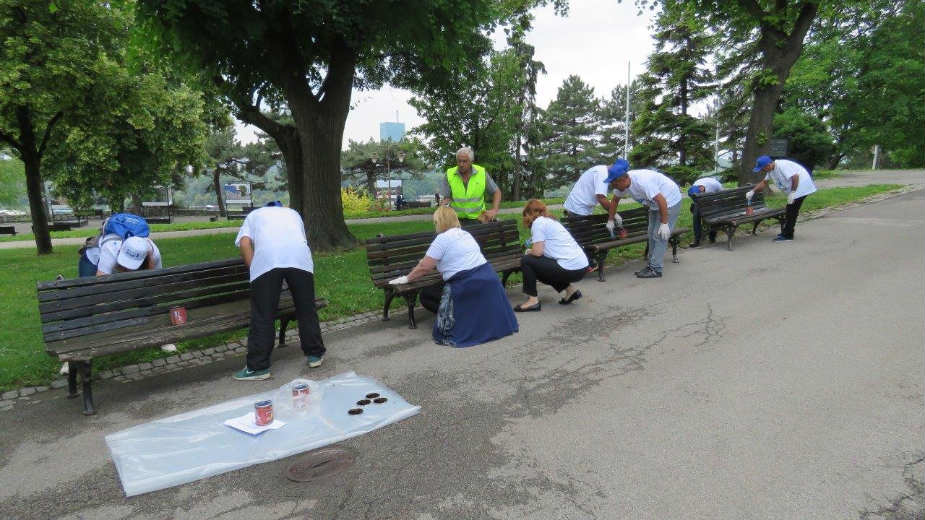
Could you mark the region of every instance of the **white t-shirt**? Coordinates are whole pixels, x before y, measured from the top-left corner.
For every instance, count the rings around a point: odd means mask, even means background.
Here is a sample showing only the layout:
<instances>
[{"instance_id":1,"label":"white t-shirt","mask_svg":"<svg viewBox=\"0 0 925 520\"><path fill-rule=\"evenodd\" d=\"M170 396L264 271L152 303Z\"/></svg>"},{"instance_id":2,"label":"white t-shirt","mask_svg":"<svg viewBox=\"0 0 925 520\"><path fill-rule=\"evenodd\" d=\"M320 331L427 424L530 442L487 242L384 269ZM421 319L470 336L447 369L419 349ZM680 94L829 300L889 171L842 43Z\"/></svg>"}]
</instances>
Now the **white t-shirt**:
<instances>
[{"instance_id":1,"label":"white t-shirt","mask_svg":"<svg viewBox=\"0 0 925 520\"><path fill-rule=\"evenodd\" d=\"M595 207L599 203L596 197L598 195L602 195L606 197L608 193L608 185L604 182L608 176L607 166L601 165L597 165L585 171L580 177L573 187L564 203L564 207L569 213L577 215L591 215Z\"/></svg>"},{"instance_id":2,"label":"white t-shirt","mask_svg":"<svg viewBox=\"0 0 925 520\"><path fill-rule=\"evenodd\" d=\"M693 186L703 186L704 190L702 194L710 193L714 193L722 191L723 187L719 180L713 177L705 177L696 180L693 184Z\"/></svg>"},{"instance_id":3,"label":"white t-shirt","mask_svg":"<svg viewBox=\"0 0 925 520\"><path fill-rule=\"evenodd\" d=\"M570 270L585 269L589 264L586 255L570 233L557 221L548 217L540 216L535 219L531 226L531 239L533 244L544 242L543 256L554 259L563 269Z\"/></svg>"},{"instance_id":4,"label":"white t-shirt","mask_svg":"<svg viewBox=\"0 0 925 520\"><path fill-rule=\"evenodd\" d=\"M96 248L89 248L86 252L88 259L92 263L98 254L97 271L106 274L111 274L116 271L117 258L122 245L122 241L119 235L111 233L103 236L97 241L100 245ZM162 259L159 250L153 241L148 238L148 242L152 249L153 269L162 269Z\"/></svg>"},{"instance_id":5,"label":"white t-shirt","mask_svg":"<svg viewBox=\"0 0 925 520\"><path fill-rule=\"evenodd\" d=\"M680 189L673 180L661 173L653 170L629 170L628 174L631 180L631 184L625 191L613 190L617 197L624 198L627 194L639 203L652 209L657 209L657 203L652 199L661 192L669 208L681 201Z\"/></svg>"},{"instance_id":6,"label":"white t-shirt","mask_svg":"<svg viewBox=\"0 0 925 520\"><path fill-rule=\"evenodd\" d=\"M437 269L442 275L443 279L447 280L459 272L475 268L488 262L482 254L478 244L471 234L459 228L451 228L438 234L424 255L437 260Z\"/></svg>"},{"instance_id":7,"label":"white t-shirt","mask_svg":"<svg viewBox=\"0 0 925 520\"><path fill-rule=\"evenodd\" d=\"M813 193L817 190L807 170L801 165L793 161L782 159L776 159L774 162L774 168L767 173L765 179L770 182L773 181L782 192L790 194L791 190L791 178L795 175L799 176L798 186L796 192L796 199Z\"/></svg>"},{"instance_id":8,"label":"white t-shirt","mask_svg":"<svg viewBox=\"0 0 925 520\"><path fill-rule=\"evenodd\" d=\"M251 211L243 222L234 243L239 248L242 237L249 237L253 243L254 255L249 269L251 282L274 268L295 268L313 273L313 260L305 234L304 225L301 217L294 209L282 207L263 207Z\"/></svg>"}]
</instances>

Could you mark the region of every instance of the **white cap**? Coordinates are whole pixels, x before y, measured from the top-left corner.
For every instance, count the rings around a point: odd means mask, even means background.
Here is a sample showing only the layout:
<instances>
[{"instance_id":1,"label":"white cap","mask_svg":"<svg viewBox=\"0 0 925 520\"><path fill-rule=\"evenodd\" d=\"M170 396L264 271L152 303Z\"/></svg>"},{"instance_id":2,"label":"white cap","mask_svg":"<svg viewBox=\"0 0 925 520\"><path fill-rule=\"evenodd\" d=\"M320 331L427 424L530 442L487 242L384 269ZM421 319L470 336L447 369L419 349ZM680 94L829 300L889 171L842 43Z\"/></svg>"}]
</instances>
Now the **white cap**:
<instances>
[{"instance_id":1,"label":"white cap","mask_svg":"<svg viewBox=\"0 0 925 520\"><path fill-rule=\"evenodd\" d=\"M128 270L137 270L145 260L150 251L150 247L147 238L133 236L126 239L121 246L117 259L117 263Z\"/></svg>"}]
</instances>

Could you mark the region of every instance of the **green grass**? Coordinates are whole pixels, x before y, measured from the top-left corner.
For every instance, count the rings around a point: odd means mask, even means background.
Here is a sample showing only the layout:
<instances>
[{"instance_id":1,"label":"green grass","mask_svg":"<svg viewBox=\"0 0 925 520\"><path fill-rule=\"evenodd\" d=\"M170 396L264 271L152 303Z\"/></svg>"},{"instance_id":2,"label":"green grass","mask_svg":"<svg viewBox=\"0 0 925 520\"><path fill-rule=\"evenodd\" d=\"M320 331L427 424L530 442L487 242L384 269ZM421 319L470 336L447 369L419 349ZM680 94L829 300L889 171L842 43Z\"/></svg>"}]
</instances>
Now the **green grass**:
<instances>
[{"instance_id":1,"label":"green grass","mask_svg":"<svg viewBox=\"0 0 925 520\"><path fill-rule=\"evenodd\" d=\"M70 278L76 276L77 251L79 246L56 246L54 254L37 256L32 248L0 250L0 357L0 391L22 386L47 384L56 377L58 362L44 353L35 290L36 282L52 280L59 272ZM374 288L370 280L364 248L360 247L353 250L314 255L317 296L327 298L330 305L319 312L321 320L331 320L363 312L382 309L383 292ZM239 254L233 244L234 232L157 240L166 267L235 257ZM861 199L874 194L899 188L895 185L876 185L858 188L836 188L821 190L806 200L803 211L841 204ZM359 240L372 237L379 233L388 235L432 230L432 224L428 221L349 225L351 231ZM109 356L94 361L94 367L102 369L145 361L170 355L153 348L140 351ZM243 330L179 344L180 351L214 345L244 335ZM616 265L628 259L639 259L645 244L638 244L610 252L607 265ZM678 226L690 227L690 213L686 208L681 211ZM783 196L776 194L768 199L769 206L780 206L787 202ZM520 214L502 214L500 218L520 221ZM622 203L619 210L624 211L636 205ZM519 283L519 274L508 279L510 284ZM527 231L518 223L522 239L527 237ZM556 209L555 216L561 216L561 211Z\"/></svg>"}]
</instances>

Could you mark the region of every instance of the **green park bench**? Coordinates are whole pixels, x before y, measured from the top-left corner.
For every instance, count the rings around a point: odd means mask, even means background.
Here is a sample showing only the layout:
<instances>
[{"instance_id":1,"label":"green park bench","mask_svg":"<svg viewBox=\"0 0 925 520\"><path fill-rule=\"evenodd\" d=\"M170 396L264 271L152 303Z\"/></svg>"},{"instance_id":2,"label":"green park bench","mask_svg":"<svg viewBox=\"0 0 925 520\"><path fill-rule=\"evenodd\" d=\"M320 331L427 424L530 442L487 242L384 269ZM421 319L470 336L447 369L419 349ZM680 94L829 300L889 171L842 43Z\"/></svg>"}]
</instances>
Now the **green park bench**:
<instances>
[{"instance_id":1,"label":"green park bench","mask_svg":"<svg viewBox=\"0 0 925 520\"><path fill-rule=\"evenodd\" d=\"M623 220L623 228L626 232L626 237L612 236L606 226L608 215L604 214L598 214L587 216L563 216L560 220L564 227L569 231L586 253L588 257L596 262L599 281L605 281L604 270L605 259L610 250L632 244L648 242L648 215L649 211L647 207L640 207L629 210L618 212ZM679 263L677 252L679 236L687 232L689 228L675 228L668 242L672 246L673 263Z\"/></svg>"},{"instance_id":2,"label":"green park bench","mask_svg":"<svg viewBox=\"0 0 925 520\"><path fill-rule=\"evenodd\" d=\"M435 236L433 232L418 233L375 237L366 241L367 259L374 287L385 291L385 299L383 311L383 321L388 320L391 302L397 296L401 296L407 303L409 314L409 328L416 328L414 308L418 295L422 289L442 282L442 276L436 272L427 275L411 283L402 285L389 285L389 280L408 274L425 254ZM520 270L520 263L523 253L516 222L512 220L505 220L467 226L464 229L471 234L479 244L483 254L496 272L502 273L502 284L506 284L507 279L511 274Z\"/></svg>"},{"instance_id":3,"label":"green park bench","mask_svg":"<svg viewBox=\"0 0 925 520\"><path fill-rule=\"evenodd\" d=\"M37 283L37 296L46 353L69 365L68 382L69 398L77 397L77 377L80 373L85 416L95 414L92 392L91 364L94 358L117 353L138 350L248 327L250 319L250 295L249 270L239 258L172 267L165 269L128 272L93 278L83 278ZM295 319L295 307L289 290L282 293L276 317L280 320L279 344L284 345L287 324ZM172 325L168 310L176 305L186 308L188 319L184 325ZM316 309L328 305L325 299L315 299Z\"/></svg>"},{"instance_id":4,"label":"green park bench","mask_svg":"<svg viewBox=\"0 0 925 520\"><path fill-rule=\"evenodd\" d=\"M786 212L784 208L770 208L765 206L763 193L756 193L752 199L751 204L747 206L745 195L754 186L743 186L738 188L728 189L715 193L696 195L692 197L693 203L697 205L703 222L704 234L708 233L712 230L721 230L727 234L727 249L731 251L734 246L734 235L738 226L750 223L754 224L751 234L755 234L761 221L772 218L777 219L782 231ZM751 214L748 213L747 207L751 208Z\"/></svg>"}]
</instances>

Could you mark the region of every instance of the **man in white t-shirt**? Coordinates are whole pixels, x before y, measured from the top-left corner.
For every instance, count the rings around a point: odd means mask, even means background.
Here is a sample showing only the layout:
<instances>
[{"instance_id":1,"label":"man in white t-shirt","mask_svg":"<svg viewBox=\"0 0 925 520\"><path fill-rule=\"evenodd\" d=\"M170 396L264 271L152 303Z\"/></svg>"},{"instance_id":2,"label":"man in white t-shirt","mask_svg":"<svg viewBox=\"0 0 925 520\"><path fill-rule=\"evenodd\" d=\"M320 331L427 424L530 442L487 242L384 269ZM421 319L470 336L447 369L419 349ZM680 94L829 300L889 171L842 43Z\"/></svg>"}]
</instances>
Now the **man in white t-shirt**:
<instances>
[{"instance_id":1,"label":"man in white t-shirt","mask_svg":"<svg viewBox=\"0 0 925 520\"><path fill-rule=\"evenodd\" d=\"M596 205L600 204L608 213L612 202L607 200L608 188L604 182L608 175L607 165L597 165L583 172L571 190L564 203L564 207L568 215L584 216L591 215Z\"/></svg>"},{"instance_id":2,"label":"man in white t-shirt","mask_svg":"<svg viewBox=\"0 0 925 520\"><path fill-rule=\"evenodd\" d=\"M318 318L314 303L315 297L312 255L305 234L303 221L298 213L276 201L250 212L242 224L235 242L250 272L250 290L251 316L247 348L246 366L234 374L236 380L261 380L270 378L271 353L274 347L275 330L274 323L284 279L292 295L296 309L301 347L308 360L308 366L313 368L321 365L326 350L323 344Z\"/></svg>"},{"instance_id":3,"label":"man in white t-shirt","mask_svg":"<svg viewBox=\"0 0 925 520\"><path fill-rule=\"evenodd\" d=\"M768 155L758 157L754 170L755 173L765 173L765 178L755 186L753 190L746 193L746 198L750 201L755 192L761 191L767 186L769 181L773 181L782 192L787 194L787 205L785 211L785 220L782 232L773 241L778 242L793 241L795 224L805 197L815 192L816 188L808 171L800 164L790 160L782 159L773 160Z\"/></svg>"},{"instance_id":4,"label":"man in white t-shirt","mask_svg":"<svg viewBox=\"0 0 925 520\"><path fill-rule=\"evenodd\" d=\"M722 191L723 187L720 181L713 177L705 177L695 180L688 192L692 202L690 208L692 215L692 221L694 236L694 242L690 243L689 247L695 248L699 246L702 236L702 221L696 198L702 194L716 193ZM709 239L711 243L715 242L716 232L714 228L709 233Z\"/></svg>"},{"instance_id":5,"label":"man in white t-shirt","mask_svg":"<svg viewBox=\"0 0 925 520\"><path fill-rule=\"evenodd\" d=\"M675 227L680 210L680 205L682 198L679 187L673 180L657 171L644 169L630 170L628 161L619 158L608 170L609 175L605 181L616 192L609 216L613 220L620 199L628 195L649 209L648 220L648 248L649 254L647 267L635 273L638 278L658 278L662 277L663 259L672 231Z\"/></svg>"}]
</instances>

